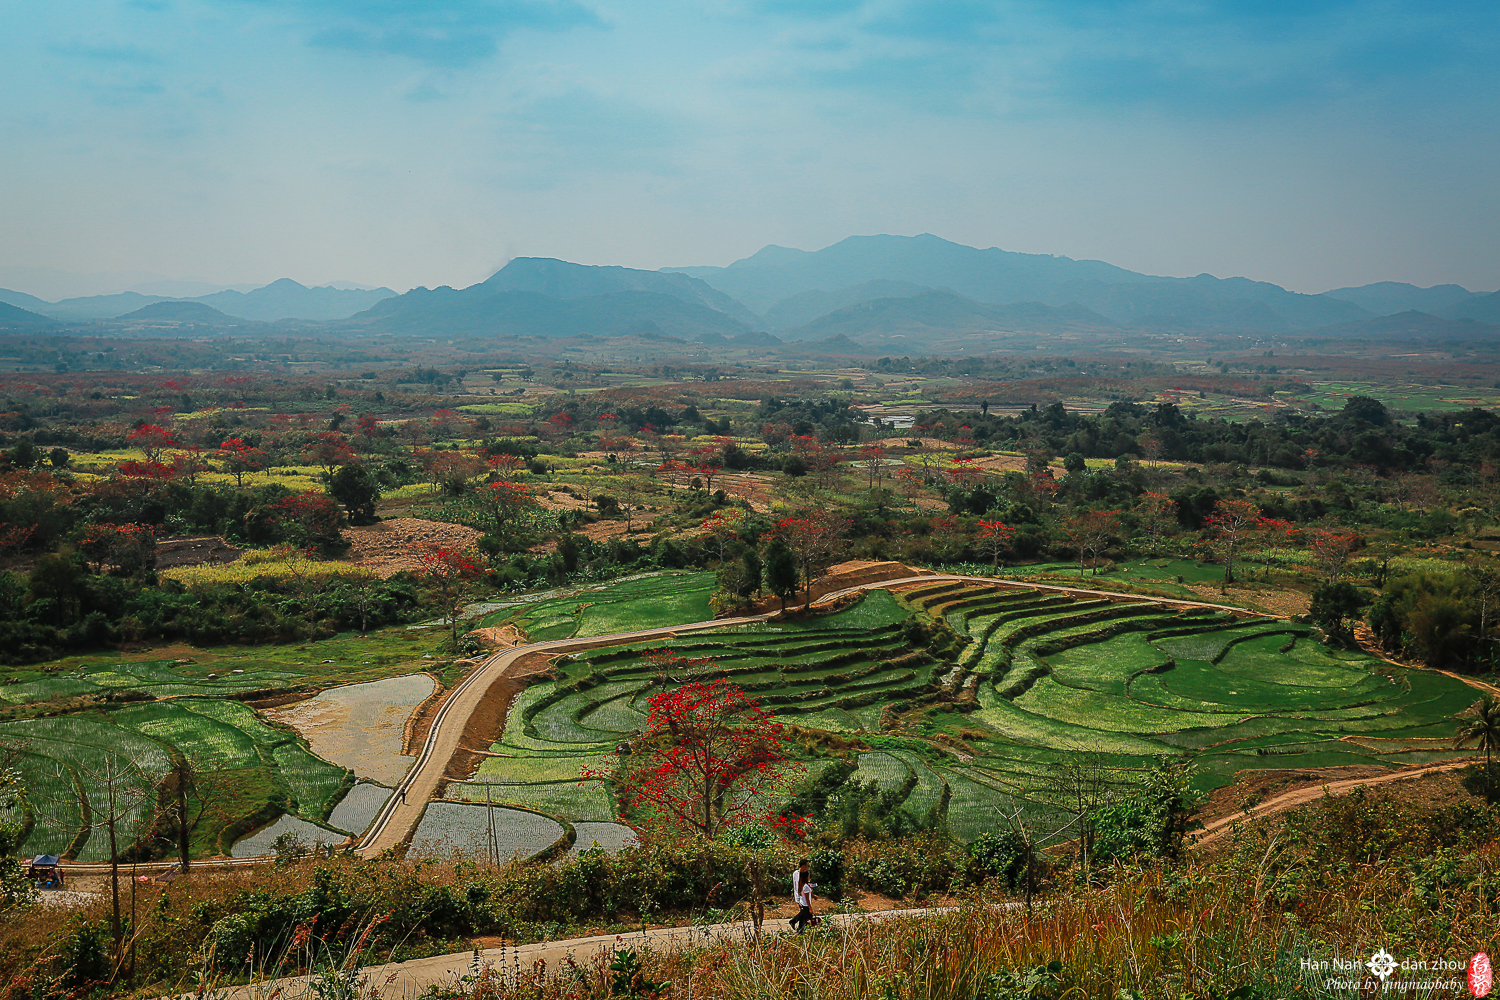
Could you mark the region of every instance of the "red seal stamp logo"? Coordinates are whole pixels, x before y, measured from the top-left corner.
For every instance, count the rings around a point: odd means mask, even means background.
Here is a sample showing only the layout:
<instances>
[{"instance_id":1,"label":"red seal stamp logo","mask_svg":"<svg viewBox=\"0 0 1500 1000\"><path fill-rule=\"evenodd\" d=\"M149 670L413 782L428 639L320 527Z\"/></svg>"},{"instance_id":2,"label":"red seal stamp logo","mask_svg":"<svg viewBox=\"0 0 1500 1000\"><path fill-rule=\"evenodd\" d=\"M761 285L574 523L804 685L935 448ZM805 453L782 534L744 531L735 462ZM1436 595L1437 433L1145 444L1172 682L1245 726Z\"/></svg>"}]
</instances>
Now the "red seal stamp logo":
<instances>
[{"instance_id":1,"label":"red seal stamp logo","mask_svg":"<svg viewBox=\"0 0 1500 1000\"><path fill-rule=\"evenodd\" d=\"M1486 997L1490 995L1493 985L1494 976L1490 959L1486 953L1481 952L1473 955L1468 964L1467 975L1467 984L1472 997Z\"/></svg>"}]
</instances>

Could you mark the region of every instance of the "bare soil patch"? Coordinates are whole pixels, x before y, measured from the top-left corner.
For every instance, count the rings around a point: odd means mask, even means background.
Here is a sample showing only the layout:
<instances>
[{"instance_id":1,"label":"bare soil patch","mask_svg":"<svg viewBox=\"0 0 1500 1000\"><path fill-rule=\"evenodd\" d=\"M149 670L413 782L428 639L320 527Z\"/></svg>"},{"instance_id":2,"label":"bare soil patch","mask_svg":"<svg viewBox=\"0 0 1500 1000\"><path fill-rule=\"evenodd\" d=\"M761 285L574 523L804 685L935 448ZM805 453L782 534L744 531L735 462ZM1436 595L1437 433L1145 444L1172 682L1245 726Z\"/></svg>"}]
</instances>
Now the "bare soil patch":
<instances>
[{"instance_id":1,"label":"bare soil patch","mask_svg":"<svg viewBox=\"0 0 1500 1000\"><path fill-rule=\"evenodd\" d=\"M1213 584L1200 584L1188 586L1203 601L1207 603L1238 605L1260 609L1280 617L1293 617L1306 614L1310 604L1310 595L1298 591L1263 589L1254 589L1231 586L1225 592L1221 592L1218 586Z\"/></svg>"},{"instance_id":2,"label":"bare soil patch","mask_svg":"<svg viewBox=\"0 0 1500 1000\"><path fill-rule=\"evenodd\" d=\"M1298 789L1319 788L1330 782L1354 778L1372 777L1389 773L1391 769L1364 765L1311 769L1283 769L1249 770L1239 772L1233 783L1214 790L1198 815L1204 823L1244 814L1245 809L1251 809L1282 793Z\"/></svg>"},{"instance_id":3,"label":"bare soil patch","mask_svg":"<svg viewBox=\"0 0 1500 1000\"><path fill-rule=\"evenodd\" d=\"M239 560L243 550L228 543L219 536L202 536L198 537L169 537L158 540L156 547L156 564L158 569L165 569L208 564L224 564Z\"/></svg>"},{"instance_id":4,"label":"bare soil patch","mask_svg":"<svg viewBox=\"0 0 1500 1000\"><path fill-rule=\"evenodd\" d=\"M1313 781L1289 780L1286 788L1269 790L1263 800L1238 802L1229 797L1230 812L1210 819L1205 809L1205 830L1198 835L1197 845L1203 847L1221 844L1238 824L1276 816L1293 809L1311 804L1326 796L1341 797L1361 787L1379 788L1380 794L1399 801L1420 802L1451 801L1455 794L1467 795L1457 784L1456 772L1473 764L1469 759L1394 769L1363 767L1312 769L1291 773L1314 776ZM1444 784L1446 778L1455 779L1452 785Z\"/></svg>"},{"instance_id":5,"label":"bare soil patch","mask_svg":"<svg viewBox=\"0 0 1500 1000\"><path fill-rule=\"evenodd\" d=\"M402 571L419 569L422 549L429 544L460 551L475 545L481 536L480 532L462 525L415 518L394 518L378 524L347 529L343 535L352 544L345 560L385 578Z\"/></svg>"},{"instance_id":6,"label":"bare soil patch","mask_svg":"<svg viewBox=\"0 0 1500 1000\"><path fill-rule=\"evenodd\" d=\"M427 674L414 674L329 689L307 700L265 713L269 719L291 726L306 738L311 749L325 759L353 770L359 776L394 785L404 777L411 763L400 758L408 718L412 711L429 697L437 682Z\"/></svg>"},{"instance_id":7,"label":"bare soil patch","mask_svg":"<svg viewBox=\"0 0 1500 1000\"><path fill-rule=\"evenodd\" d=\"M486 650L499 650L511 648L524 643L526 639L514 625L503 625L480 628L466 633L465 637L474 637L483 645Z\"/></svg>"},{"instance_id":8,"label":"bare soil patch","mask_svg":"<svg viewBox=\"0 0 1500 1000\"><path fill-rule=\"evenodd\" d=\"M597 521L574 529L574 533L584 536L596 542L605 542L618 537L646 536L649 540L654 534L652 521L635 519L627 523L625 520L611 521ZM554 540L530 547L528 551L534 554L549 554L557 550L557 544Z\"/></svg>"},{"instance_id":9,"label":"bare soil patch","mask_svg":"<svg viewBox=\"0 0 1500 1000\"><path fill-rule=\"evenodd\" d=\"M1024 472L1026 468L1026 458L1019 456L993 455L975 460L974 465L990 472L1000 473L1012 471L1019 471Z\"/></svg>"}]
</instances>

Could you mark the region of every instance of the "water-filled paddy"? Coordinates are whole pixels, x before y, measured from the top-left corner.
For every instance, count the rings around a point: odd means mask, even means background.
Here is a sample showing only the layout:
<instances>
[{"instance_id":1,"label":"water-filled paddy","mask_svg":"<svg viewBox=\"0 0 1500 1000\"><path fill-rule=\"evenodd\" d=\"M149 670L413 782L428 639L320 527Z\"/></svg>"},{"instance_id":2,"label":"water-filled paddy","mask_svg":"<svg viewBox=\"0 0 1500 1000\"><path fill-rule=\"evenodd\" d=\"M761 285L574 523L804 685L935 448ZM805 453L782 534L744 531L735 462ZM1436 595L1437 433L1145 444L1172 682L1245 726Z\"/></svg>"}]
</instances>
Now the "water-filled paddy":
<instances>
[{"instance_id":1,"label":"water-filled paddy","mask_svg":"<svg viewBox=\"0 0 1500 1000\"><path fill-rule=\"evenodd\" d=\"M425 674L413 674L330 689L302 702L266 712L269 717L292 726L306 738L311 749L321 757L354 771L358 776L393 786L401 781L414 761L400 754L404 726L411 712L434 691L435 681Z\"/></svg>"},{"instance_id":2,"label":"water-filled paddy","mask_svg":"<svg viewBox=\"0 0 1500 1000\"><path fill-rule=\"evenodd\" d=\"M329 845L343 842L343 836L301 819L285 814L274 821L254 831L233 845L230 856L238 858L271 854L277 838L286 833L295 833L308 848L318 843Z\"/></svg>"},{"instance_id":3,"label":"water-filled paddy","mask_svg":"<svg viewBox=\"0 0 1500 1000\"><path fill-rule=\"evenodd\" d=\"M440 857L456 853L485 857L488 852L488 822L492 817L495 827L495 838L501 860L530 857L552 846L566 832L560 823L538 814L509 808L435 801L428 804L421 821L412 838L411 856Z\"/></svg>"},{"instance_id":4,"label":"water-filled paddy","mask_svg":"<svg viewBox=\"0 0 1500 1000\"><path fill-rule=\"evenodd\" d=\"M362 835L392 794L392 789L374 783L360 782L351 789L331 812L328 819L329 825L357 836Z\"/></svg>"}]
</instances>

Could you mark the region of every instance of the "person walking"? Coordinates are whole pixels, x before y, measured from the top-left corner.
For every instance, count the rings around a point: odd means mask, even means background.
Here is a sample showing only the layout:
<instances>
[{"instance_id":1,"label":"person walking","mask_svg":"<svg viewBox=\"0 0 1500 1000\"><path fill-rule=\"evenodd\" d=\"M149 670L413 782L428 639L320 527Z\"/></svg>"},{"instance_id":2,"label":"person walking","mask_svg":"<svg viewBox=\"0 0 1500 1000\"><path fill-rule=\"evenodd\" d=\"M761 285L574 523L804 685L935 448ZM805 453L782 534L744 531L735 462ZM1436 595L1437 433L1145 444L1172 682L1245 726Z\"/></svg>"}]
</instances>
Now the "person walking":
<instances>
[{"instance_id":1,"label":"person walking","mask_svg":"<svg viewBox=\"0 0 1500 1000\"><path fill-rule=\"evenodd\" d=\"M811 910L813 895L813 884L810 880L809 861L804 858L799 862L799 866L792 874L792 883L794 900L799 907L799 911L788 923L798 934L802 934L808 924L813 918Z\"/></svg>"}]
</instances>

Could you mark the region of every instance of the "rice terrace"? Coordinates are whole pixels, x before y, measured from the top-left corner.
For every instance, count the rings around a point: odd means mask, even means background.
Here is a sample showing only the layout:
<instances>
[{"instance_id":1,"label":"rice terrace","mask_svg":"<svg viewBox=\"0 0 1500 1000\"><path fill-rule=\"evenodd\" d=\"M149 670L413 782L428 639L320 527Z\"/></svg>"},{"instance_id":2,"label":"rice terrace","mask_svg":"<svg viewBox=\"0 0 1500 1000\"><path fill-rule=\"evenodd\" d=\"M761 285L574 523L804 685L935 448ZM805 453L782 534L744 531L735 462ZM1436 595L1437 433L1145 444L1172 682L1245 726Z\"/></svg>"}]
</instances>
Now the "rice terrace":
<instances>
[{"instance_id":1,"label":"rice terrace","mask_svg":"<svg viewBox=\"0 0 1500 1000\"><path fill-rule=\"evenodd\" d=\"M669 681L731 680L809 741L813 779L833 770L892 794L911 829L936 824L967 843L1021 806L1034 813L1056 812L1056 769L1083 756L1108 769L1108 782L1127 786L1165 761L1193 762L1200 792L1228 783L1240 770L1431 764L1464 755L1452 749L1452 720L1475 700L1472 689L1454 677L1396 666L1362 652L1329 650L1305 624L1242 612L971 579L878 586L844 598L840 609L675 635L670 647L689 664ZM270 854L274 837L288 832L327 843L358 840L390 794L390 773L384 787L310 753L305 740L232 698L292 686L307 674L273 668L215 676L161 661L77 663L66 675L8 684L0 694L9 705L103 692L119 702L106 711L0 723L0 735L24 747L19 765L31 791L25 849L85 861L108 860L109 844L93 817L113 781L117 800L133 803L119 818L116 836L142 850L151 836L156 797L184 765L200 776L191 851L200 856ZM660 640L605 645L559 658L556 668L514 697L501 733L463 780L448 780L410 838L424 849L481 850L487 817L502 857L535 855L583 832L601 844L618 846L631 839L606 788L579 783L579 771L613 754L646 723L647 701L664 681L649 656ZM518 623L527 638L542 643L706 622L712 574L668 573L579 590L490 612L483 621ZM815 752L824 734L846 741L858 751L839 760Z\"/></svg>"}]
</instances>

